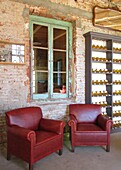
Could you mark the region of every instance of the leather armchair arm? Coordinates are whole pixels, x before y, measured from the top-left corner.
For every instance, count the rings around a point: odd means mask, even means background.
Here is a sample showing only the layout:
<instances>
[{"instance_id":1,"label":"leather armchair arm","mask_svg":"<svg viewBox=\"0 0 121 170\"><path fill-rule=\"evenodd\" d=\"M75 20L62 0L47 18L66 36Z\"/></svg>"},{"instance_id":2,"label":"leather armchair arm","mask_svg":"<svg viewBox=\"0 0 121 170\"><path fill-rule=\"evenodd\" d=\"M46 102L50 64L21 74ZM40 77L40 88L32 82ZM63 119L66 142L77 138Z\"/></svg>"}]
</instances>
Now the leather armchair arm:
<instances>
[{"instance_id":1,"label":"leather armchair arm","mask_svg":"<svg viewBox=\"0 0 121 170\"><path fill-rule=\"evenodd\" d=\"M71 128L72 132L75 132L77 128L77 121L75 117L74 116L70 116L70 120L69 120L68 124Z\"/></svg>"},{"instance_id":2,"label":"leather armchair arm","mask_svg":"<svg viewBox=\"0 0 121 170\"><path fill-rule=\"evenodd\" d=\"M40 122L40 129L42 129L48 131L54 132L58 134L63 134L65 125L65 122L60 120L48 119L42 118Z\"/></svg>"},{"instance_id":3,"label":"leather armchair arm","mask_svg":"<svg viewBox=\"0 0 121 170\"><path fill-rule=\"evenodd\" d=\"M16 126L8 126L7 128L8 134L12 135L18 138L19 139L23 140L23 141L27 140L32 142L35 143L36 143L36 136L34 131L32 130L27 129L22 127Z\"/></svg>"},{"instance_id":4,"label":"leather armchair arm","mask_svg":"<svg viewBox=\"0 0 121 170\"><path fill-rule=\"evenodd\" d=\"M104 116L101 114L100 114L97 119L97 122L102 129L110 132L110 131L112 124L112 120L108 117Z\"/></svg>"}]
</instances>

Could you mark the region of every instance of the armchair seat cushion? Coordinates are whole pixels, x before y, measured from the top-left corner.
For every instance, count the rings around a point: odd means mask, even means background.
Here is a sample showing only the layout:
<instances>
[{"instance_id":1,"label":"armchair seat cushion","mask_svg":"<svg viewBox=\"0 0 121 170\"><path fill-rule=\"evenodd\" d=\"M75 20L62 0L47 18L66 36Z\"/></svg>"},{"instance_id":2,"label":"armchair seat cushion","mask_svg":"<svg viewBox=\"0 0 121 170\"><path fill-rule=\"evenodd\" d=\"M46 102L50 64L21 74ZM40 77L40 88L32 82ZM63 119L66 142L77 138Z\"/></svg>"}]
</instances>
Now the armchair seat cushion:
<instances>
[{"instance_id":1,"label":"armchair seat cushion","mask_svg":"<svg viewBox=\"0 0 121 170\"><path fill-rule=\"evenodd\" d=\"M77 125L77 131L81 131L79 132L83 131L81 132L85 131L94 132L92 131L96 132L97 130L97 132L102 131L104 131L102 128L97 125L92 123L93 124L87 123L83 123L85 124L79 123Z\"/></svg>"},{"instance_id":2,"label":"armchair seat cushion","mask_svg":"<svg viewBox=\"0 0 121 170\"><path fill-rule=\"evenodd\" d=\"M55 152L55 147L56 148L57 148L56 150L59 150L61 145L62 148L61 136L59 134L52 132L43 131L41 130L42 131L37 131L36 134L36 144L34 148L34 155L35 155L34 159L37 160L37 157L43 158L44 157L47 155L53 153L51 152Z\"/></svg>"},{"instance_id":3,"label":"armchair seat cushion","mask_svg":"<svg viewBox=\"0 0 121 170\"><path fill-rule=\"evenodd\" d=\"M36 144L39 144L43 142L44 143L49 140L53 140L55 137L56 139L58 135L59 137L59 135L53 132L50 132L41 130L40 132L40 130L35 132L36 134Z\"/></svg>"},{"instance_id":4,"label":"armchair seat cushion","mask_svg":"<svg viewBox=\"0 0 121 170\"><path fill-rule=\"evenodd\" d=\"M103 144L102 145L106 143L107 141L107 132L102 129L102 128L95 124L91 123L78 123L77 126L77 130L76 132L78 133L75 133L75 141L77 145L77 146L81 144L82 145L96 145L101 144L99 145Z\"/></svg>"}]
</instances>

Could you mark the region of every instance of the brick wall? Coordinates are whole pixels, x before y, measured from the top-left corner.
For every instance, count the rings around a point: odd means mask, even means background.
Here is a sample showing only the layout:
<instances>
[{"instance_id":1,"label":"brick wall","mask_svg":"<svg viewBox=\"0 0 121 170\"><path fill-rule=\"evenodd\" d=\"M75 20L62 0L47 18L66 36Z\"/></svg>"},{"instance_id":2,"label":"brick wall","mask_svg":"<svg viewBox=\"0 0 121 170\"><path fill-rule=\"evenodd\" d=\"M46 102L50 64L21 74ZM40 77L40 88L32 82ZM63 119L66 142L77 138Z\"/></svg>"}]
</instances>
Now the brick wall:
<instances>
[{"instance_id":1,"label":"brick wall","mask_svg":"<svg viewBox=\"0 0 121 170\"><path fill-rule=\"evenodd\" d=\"M16 42L20 42L25 43L26 65L22 66L6 65L1 65L0 69L1 75L0 81L2 82L0 86L0 95L1 93L0 100L1 100L0 105L0 110L1 112L18 107L22 107L28 105L28 104L33 104L33 101L30 103L30 84L29 79L30 81L29 70L30 68L29 63L30 59L29 50L29 13L34 15L38 15L46 17L56 18L57 19L69 21L74 23L74 50L73 48L74 54L74 73L75 77L73 90L74 94L72 101L74 98L76 102L85 102L84 95L85 83L84 78L85 80L84 49L84 39L83 34L88 31L108 32L110 33L117 34L113 31L108 31L93 27L91 18L92 16L92 8L97 2L103 6L107 0L99 1L94 0L92 4L92 0L84 1L80 0L76 2L67 0L62 1L58 0L50 0L52 1L47 0L48 4L44 0L44 2L37 1L33 2L34 1L28 1L28 4L24 4L16 2L13 0L2 0L0 5L1 11L0 26L2 31L0 33L0 39L4 40L8 40ZM58 3L60 4L58 11L57 9ZM86 26L88 22L88 27Z\"/></svg>"},{"instance_id":2,"label":"brick wall","mask_svg":"<svg viewBox=\"0 0 121 170\"><path fill-rule=\"evenodd\" d=\"M12 109L10 108L22 107L26 105L27 101L28 90L29 86L26 86L25 83L28 79L26 71L27 70L27 66L25 65L20 66L18 65L10 65L0 64L0 112L3 113L7 110ZM7 0L3 1L3 0L0 3L0 40L5 40L14 42L25 43L26 38L25 33L25 20L23 16L23 10L25 5L17 3Z\"/></svg>"},{"instance_id":3,"label":"brick wall","mask_svg":"<svg viewBox=\"0 0 121 170\"><path fill-rule=\"evenodd\" d=\"M108 0L96 0L92 2L92 0L79 0L76 2L72 0L57 0L35 1L29 0L27 4L23 3L15 2L15 0L1 0L0 11L0 39L5 40L9 40L9 41L25 43L25 49L26 65L21 66L19 65L0 65L0 74L1 72L0 81L0 112L4 112L7 110L13 109L19 107L23 107L29 105L33 105L34 101L30 101L30 66L29 64L30 60L29 25L29 14L42 16L50 18L55 18L61 20L68 21L73 23L73 54L74 58L73 71L74 69L73 77L75 77L73 85L73 96L70 100L65 101L66 105L67 104L74 101L84 103L85 99L85 62L84 64L85 58L85 52L84 39L83 35L85 32L92 31L103 32L111 34L117 34L117 35L121 34L118 32L100 29L96 27L93 27L92 22L92 9L94 5L98 3L103 7ZM50 101L44 101L49 104L45 106L49 108ZM43 105L43 102L39 101L39 105ZM54 100L51 104L56 102ZM60 115L62 113L59 109ZM60 106L62 103L60 100Z\"/></svg>"},{"instance_id":4,"label":"brick wall","mask_svg":"<svg viewBox=\"0 0 121 170\"><path fill-rule=\"evenodd\" d=\"M0 113L0 149L2 149L4 145L5 148L6 146L7 137L6 134L6 126L5 115L4 115Z\"/></svg>"},{"instance_id":5,"label":"brick wall","mask_svg":"<svg viewBox=\"0 0 121 170\"><path fill-rule=\"evenodd\" d=\"M26 65L0 65L0 113L4 114L5 111L16 108L20 107L29 106L33 106L33 105L42 107L44 117L56 119L62 119L67 120L68 114L68 105L75 102L84 103L85 99L85 42L83 34L89 31L93 31L102 32L115 35L121 35L121 33L114 31L98 28L93 26L92 21L92 8L97 4L106 7L106 3L108 5L107 0L79 0L76 2L73 0L47 0L43 1L37 0L36 1L30 0L26 1L26 3L22 3L22 0L18 0L16 3L16 0L0 0L0 39L9 41L25 43L25 55ZM29 14L35 15L67 21L72 22L73 26L73 57L74 61L73 66L73 75L69 75L73 78L73 95L70 99L54 101L45 100L43 101L32 101L30 97L30 52L29 21ZM0 119L3 129L4 129L4 115ZM0 134L4 134L5 131L3 130ZM1 142L5 140L2 138Z\"/></svg>"}]
</instances>

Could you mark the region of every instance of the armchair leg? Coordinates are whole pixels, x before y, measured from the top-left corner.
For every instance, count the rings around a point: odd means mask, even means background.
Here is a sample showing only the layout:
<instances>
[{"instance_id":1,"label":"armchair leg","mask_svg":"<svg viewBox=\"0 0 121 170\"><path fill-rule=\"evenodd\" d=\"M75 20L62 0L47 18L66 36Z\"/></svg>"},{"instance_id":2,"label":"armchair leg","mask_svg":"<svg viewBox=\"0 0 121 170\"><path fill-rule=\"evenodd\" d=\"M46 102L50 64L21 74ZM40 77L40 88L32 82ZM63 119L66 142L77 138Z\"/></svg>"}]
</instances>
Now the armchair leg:
<instances>
[{"instance_id":1,"label":"armchair leg","mask_svg":"<svg viewBox=\"0 0 121 170\"><path fill-rule=\"evenodd\" d=\"M29 170L33 170L33 165L29 164Z\"/></svg>"},{"instance_id":2,"label":"armchair leg","mask_svg":"<svg viewBox=\"0 0 121 170\"><path fill-rule=\"evenodd\" d=\"M70 151L74 152L75 149L73 145L72 147L72 150Z\"/></svg>"},{"instance_id":3,"label":"armchair leg","mask_svg":"<svg viewBox=\"0 0 121 170\"><path fill-rule=\"evenodd\" d=\"M11 159L11 155L7 153L7 160L9 161Z\"/></svg>"},{"instance_id":4,"label":"armchair leg","mask_svg":"<svg viewBox=\"0 0 121 170\"><path fill-rule=\"evenodd\" d=\"M106 145L106 152L110 152L110 145Z\"/></svg>"},{"instance_id":5,"label":"armchair leg","mask_svg":"<svg viewBox=\"0 0 121 170\"><path fill-rule=\"evenodd\" d=\"M59 152L60 157L61 156L63 151L63 149L60 149Z\"/></svg>"}]
</instances>

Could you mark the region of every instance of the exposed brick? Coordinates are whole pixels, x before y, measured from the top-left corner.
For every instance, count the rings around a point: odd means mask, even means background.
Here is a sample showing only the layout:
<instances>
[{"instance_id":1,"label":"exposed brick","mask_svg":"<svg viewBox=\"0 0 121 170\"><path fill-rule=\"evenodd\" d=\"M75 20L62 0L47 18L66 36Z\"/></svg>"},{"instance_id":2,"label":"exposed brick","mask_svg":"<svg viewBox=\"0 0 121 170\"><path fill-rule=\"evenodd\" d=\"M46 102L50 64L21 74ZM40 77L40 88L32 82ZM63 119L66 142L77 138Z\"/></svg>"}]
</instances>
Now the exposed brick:
<instances>
[{"instance_id":1,"label":"exposed brick","mask_svg":"<svg viewBox=\"0 0 121 170\"><path fill-rule=\"evenodd\" d=\"M101 6L106 6L107 0L80 0L76 2L72 0L47 0L43 1L35 0L37 1L30 0L26 1L26 4L19 0L18 1L12 0L1 0L0 7L0 39L15 42L20 42L25 44L25 55L26 65L0 65L0 112L4 113L5 111L20 107L31 106L35 105L42 107L43 113L45 117L56 119L62 119L66 120L68 116L68 104L75 102L84 103L85 99L85 40L83 34L89 31L94 31L116 35L121 35L121 33L119 32L98 28L93 26L92 21L92 8L97 4ZM68 76L74 80L69 80L69 86L70 90L73 94L70 99L60 100L59 101L55 100L45 100L33 101L31 100L30 91L30 46L29 23L29 14L47 17L50 18L54 18L58 20L62 20L67 21L72 23L73 27L73 47L72 51L74 59L74 63L69 59L69 69L71 70ZM73 70L71 67L73 64ZM118 8L121 9L121 7Z\"/></svg>"},{"instance_id":2,"label":"exposed brick","mask_svg":"<svg viewBox=\"0 0 121 170\"><path fill-rule=\"evenodd\" d=\"M4 116L1 112L0 117L0 145L1 145L7 142L6 129L6 125L5 114Z\"/></svg>"}]
</instances>

